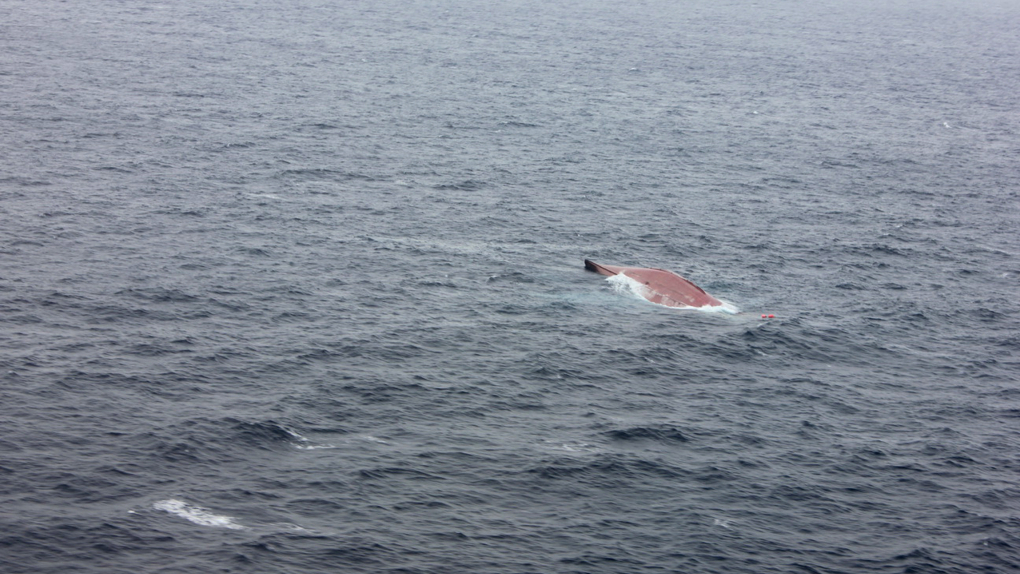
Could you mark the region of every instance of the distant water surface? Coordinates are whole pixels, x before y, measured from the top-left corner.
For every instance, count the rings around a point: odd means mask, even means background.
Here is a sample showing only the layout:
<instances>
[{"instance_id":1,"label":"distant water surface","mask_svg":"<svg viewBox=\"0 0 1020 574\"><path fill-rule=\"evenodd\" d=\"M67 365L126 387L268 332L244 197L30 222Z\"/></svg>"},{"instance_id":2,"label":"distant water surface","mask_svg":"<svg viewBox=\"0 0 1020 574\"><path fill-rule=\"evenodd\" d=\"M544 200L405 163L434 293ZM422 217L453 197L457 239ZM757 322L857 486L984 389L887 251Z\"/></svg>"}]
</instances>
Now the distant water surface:
<instances>
[{"instance_id":1,"label":"distant water surface","mask_svg":"<svg viewBox=\"0 0 1020 574\"><path fill-rule=\"evenodd\" d=\"M1020 42L1020 5L1003 1L642 2L300 1L63 2L10 0L0 7L0 566L3 573L272 572L532 573L1009 572L1020 570L1020 262ZM734 315L665 309L631 296L582 266L585 257L607 264L671 268L744 312Z\"/></svg>"}]
</instances>

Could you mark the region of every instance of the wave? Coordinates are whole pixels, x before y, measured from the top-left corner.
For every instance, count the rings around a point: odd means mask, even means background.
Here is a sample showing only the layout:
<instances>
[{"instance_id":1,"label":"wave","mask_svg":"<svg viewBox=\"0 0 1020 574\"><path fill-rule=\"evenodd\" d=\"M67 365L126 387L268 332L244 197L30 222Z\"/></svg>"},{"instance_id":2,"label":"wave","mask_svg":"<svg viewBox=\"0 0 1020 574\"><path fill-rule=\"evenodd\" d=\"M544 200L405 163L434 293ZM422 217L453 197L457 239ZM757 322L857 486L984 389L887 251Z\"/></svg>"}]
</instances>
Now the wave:
<instances>
[{"instance_id":1,"label":"wave","mask_svg":"<svg viewBox=\"0 0 1020 574\"><path fill-rule=\"evenodd\" d=\"M178 499L167 499L153 503L153 509L161 510L182 518L199 525L237 530L246 529L243 525L237 523L235 518L224 515L218 515L205 508L193 505Z\"/></svg>"}]
</instances>

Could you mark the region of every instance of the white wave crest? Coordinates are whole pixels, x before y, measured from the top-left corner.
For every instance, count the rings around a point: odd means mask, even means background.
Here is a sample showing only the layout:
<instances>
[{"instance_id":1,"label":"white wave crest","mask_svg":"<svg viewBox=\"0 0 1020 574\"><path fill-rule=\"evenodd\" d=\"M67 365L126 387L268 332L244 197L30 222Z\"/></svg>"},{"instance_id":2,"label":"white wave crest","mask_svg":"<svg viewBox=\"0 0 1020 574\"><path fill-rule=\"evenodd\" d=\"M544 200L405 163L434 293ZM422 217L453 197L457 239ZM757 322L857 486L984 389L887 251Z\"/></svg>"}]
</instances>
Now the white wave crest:
<instances>
[{"instance_id":1,"label":"white wave crest","mask_svg":"<svg viewBox=\"0 0 1020 574\"><path fill-rule=\"evenodd\" d=\"M217 515L204 508L192 505L180 500L174 499L168 499L153 503L153 509L161 510L180 517L199 525L232 529L238 530L246 528L237 523L233 517Z\"/></svg>"}]
</instances>

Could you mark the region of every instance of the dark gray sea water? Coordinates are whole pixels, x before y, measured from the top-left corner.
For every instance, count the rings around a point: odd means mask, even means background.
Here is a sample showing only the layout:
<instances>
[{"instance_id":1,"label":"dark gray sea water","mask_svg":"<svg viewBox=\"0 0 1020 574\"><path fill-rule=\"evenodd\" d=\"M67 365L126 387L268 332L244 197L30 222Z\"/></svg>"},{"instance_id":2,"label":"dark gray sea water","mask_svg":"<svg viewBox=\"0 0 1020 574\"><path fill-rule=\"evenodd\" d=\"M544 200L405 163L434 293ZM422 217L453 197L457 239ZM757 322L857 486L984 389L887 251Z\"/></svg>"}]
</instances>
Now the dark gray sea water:
<instances>
[{"instance_id":1,"label":"dark gray sea water","mask_svg":"<svg viewBox=\"0 0 1020 574\"><path fill-rule=\"evenodd\" d=\"M0 17L0 573L20 573L908 573L1017 572L1020 560L1020 5L1011 0L508 1L182 0L172 2L3 0ZM663 308L617 290L581 264L586 257L610 265L663 267L678 272L742 311L735 315Z\"/></svg>"}]
</instances>

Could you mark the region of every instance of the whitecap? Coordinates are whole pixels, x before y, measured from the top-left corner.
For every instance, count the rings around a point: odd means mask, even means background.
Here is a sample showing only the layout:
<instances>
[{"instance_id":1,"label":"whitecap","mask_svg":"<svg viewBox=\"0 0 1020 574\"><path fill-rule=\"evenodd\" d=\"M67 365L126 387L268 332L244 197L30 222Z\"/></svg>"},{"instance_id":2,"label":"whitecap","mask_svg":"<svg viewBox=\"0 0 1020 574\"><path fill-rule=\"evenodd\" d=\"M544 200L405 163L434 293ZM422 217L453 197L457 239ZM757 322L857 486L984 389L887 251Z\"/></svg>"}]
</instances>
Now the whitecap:
<instances>
[{"instance_id":1,"label":"whitecap","mask_svg":"<svg viewBox=\"0 0 1020 574\"><path fill-rule=\"evenodd\" d=\"M328 444L318 444L304 436L292 430L285 428L286 432L293 437L296 442L293 446L300 450L313 450L338 448L338 445Z\"/></svg>"},{"instance_id":2,"label":"whitecap","mask_svg":"<svg viewBox=\"0 0 1020 574\"><path fill-rule=\"evenodd\" d=\"M228 516L216 515L207 509L189 504L183 501L176 499L168 499L153 503L153 509L161 510L180 517L199 525L232 529L238 530L246 528L237 523L234 518Z\"/></svg>"},{"instance_id":3,"label":"whitecap","mask_svg":"<svg viewBox=\"0 0 1020 574\"><path fill-rule=\"evenodd\" d=\"M294 447L300 450L313 450L332 449L339 448L339 445L327 444L299 444Z\"/></svg>"},{"instance_id":4,"label":"whitecap","mask_svg":"<svg viewBox=\"0 0 1020 574\"><path fill-rule=\"evenodd\" d=\"M541 448L557 451L563 451L571 453L585 454L598 452L598 447L589 443L573 441L562 442L551 439L547 439L541 442L545 443Z\"/></svg>"},{"instance_id":5,"label":"whitecap","mask_svg":"<svg viewBox=\"0 0 1020 574\"><path fill-rule=\"evenodd\" d=\"M713 525L728 529L730 529L731 520L727 519L714 518Z\"/></svg>"},{"instance_id":6,"label":"whitecap","mask_svg":"<svg viewBox=\"0 0 1020 574\"><path fill-rule=\"evenodd\" d=\"M342 444L320 443L316 443L298 434L300 444L294 444L295 448L302 450L310 450L333 449L340 448L351 443L355 440L385 445L389 445L390 441L370 435L365 434L361 435L355 435L342 439Z\"/></svg>"}]
</instances>

